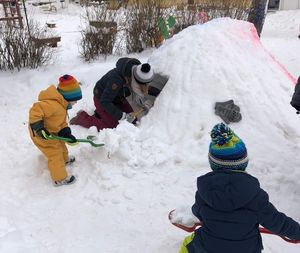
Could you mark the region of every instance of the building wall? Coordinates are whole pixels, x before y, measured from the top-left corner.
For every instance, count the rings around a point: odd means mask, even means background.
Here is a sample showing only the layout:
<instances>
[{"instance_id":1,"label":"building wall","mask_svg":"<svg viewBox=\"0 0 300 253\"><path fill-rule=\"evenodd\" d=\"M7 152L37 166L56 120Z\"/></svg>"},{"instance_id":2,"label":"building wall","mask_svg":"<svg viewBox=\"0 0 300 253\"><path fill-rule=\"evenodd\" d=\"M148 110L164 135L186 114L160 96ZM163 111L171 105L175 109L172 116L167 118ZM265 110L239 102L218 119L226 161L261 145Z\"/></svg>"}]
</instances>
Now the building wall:
<instances>
[{"instance_id":1,"label":"building wall","mask_svg":"<svg viewBox=\"0 0 300 253\"><path fill-rule=\"evenodd\" d=\"M282 10L287 10L300 9L300 0L280 0L280 4L279 9Z\"/></svg>"}]
</instances>

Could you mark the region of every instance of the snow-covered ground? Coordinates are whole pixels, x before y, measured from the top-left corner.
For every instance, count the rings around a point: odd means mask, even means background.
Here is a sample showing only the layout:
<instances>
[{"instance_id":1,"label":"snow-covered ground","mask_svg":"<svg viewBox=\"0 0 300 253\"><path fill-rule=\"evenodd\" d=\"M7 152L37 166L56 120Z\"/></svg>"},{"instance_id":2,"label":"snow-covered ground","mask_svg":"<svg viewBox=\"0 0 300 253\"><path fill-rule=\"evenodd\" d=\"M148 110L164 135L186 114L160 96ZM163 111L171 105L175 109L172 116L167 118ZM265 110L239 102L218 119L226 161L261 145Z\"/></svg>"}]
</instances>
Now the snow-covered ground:
<instances>
[{"instance_id":1,"label":"snow-covered ground","mask_svg":"<svg viewBox=\"0 0 300 253\"><path fill-rule=\"evenodd\" d=\"M277 59L279 61L287 67L291 74L295 76L299 76L300 72L299 68L300 64L299 49L300 51L300 39L298 39L298 35L300 35L300 10L292 10L290 11L280 11L273 13L268 13L264 28L262 32L262 42L265 46Z\"/></svg>"},{"instance_id":2,"label":"snow-covered ground","mask_svg":"<svg viewBox=\"0 0 300 253\"><path fill-rule=\"evenodd\" d=\"M270 199L278 209L300 222L300 160L298 156L300 148L300 119L289 104L292 94L300 60L300 41L297 37L300 20L300 11L283 11L268 15L262 37L262 46L249 23L223 19L215 20L204 25L190 27L172 38L159 48L132 55L143 61L149 60L157 72L168 74L170 79L147 116L143 118L140 126L136 127L124 122L115 129L102 131L98 134L95 128L87 129L72 125L73 134L79 138L92 134L97 135L99 142L105 142L105 148L97 149L85 144L69 148L71 154L76 156L76 163L67 169L77 177L77 182L73 185L55 188L51 183L46 160L31 142L27 126L29 109L36 100L39 92L50 84L57 84L58 77L67 73L73 75L82 82L83 98L69 113L72 118L80 108L93 113L92 91L96 81L114 65L118 57L111 57L85 64L79 57L78 48L81 20L79 7L70 3L66 9L59 8L57 13L44 13L37 7L28 7L29 11L39 22L56 21L56 31L62 38L58 48L58 58L53 65L35 70L23 70L19 72L0 72L1 93L0 106L1 110L0 133L2 144L0 159L0 252L11 253L93 252L114 253L144 252L149 253L173 253L177 252L186 233L170 225L166 215L172 209L193 204L197 177L210 171L207 158L210 131L213 125L222 120L214 114L214 102L232 99L241 107L242 121L229 125L247 144L250 160L247 172L259 178L262 186L270 195ZM287 243L275 236L263 235L265 253L299 253L299 246Z\"/></svg>"}]
</instances>

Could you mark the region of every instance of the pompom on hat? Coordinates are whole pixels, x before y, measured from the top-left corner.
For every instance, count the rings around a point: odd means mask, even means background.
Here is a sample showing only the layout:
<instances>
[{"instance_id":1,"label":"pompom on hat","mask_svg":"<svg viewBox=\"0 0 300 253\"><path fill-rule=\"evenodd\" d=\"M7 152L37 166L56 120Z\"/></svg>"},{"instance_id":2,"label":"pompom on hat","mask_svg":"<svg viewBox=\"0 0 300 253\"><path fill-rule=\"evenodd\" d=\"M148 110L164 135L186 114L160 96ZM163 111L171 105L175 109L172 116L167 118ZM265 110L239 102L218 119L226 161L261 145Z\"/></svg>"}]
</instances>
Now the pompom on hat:
<instances>
[{"instance_id":1,"label":"pompom on hat","mask_svg":"<svg viewBox=\"0 0 300 253\"><path fill-rule=\"evenodd\" d=\"M81 99L82 98L82 94L80 86L78 82L73 76L69 75L66 74L66 75L60 77L59 79L59 83L57 89L60 94L64 97L64 99L70 102L71 101L76 101Z\"/></svg>"},{"instance_id":2,"label":"pompom on hat","mask_svg":"<svg viewBox=\"0 0 300 253\"><path fill-rule=\"evenodd\" d=\"M210 133L211 137L211 142L209 148L209 152L208 156L211 169L215 171L224 169L233 170L239 170L244 171L248 164L249 159L248 158L247 151L246 147L244 143L230 128L223 123L218 123L220 124L215 125Z\"/></svg>"},{"instance_id":3,"label":"pompom on hat","mask_svg":"<svg viewBox=\"0 0 300 253\"><path fill-rule=\"evenodd\" d=\"M151 82L154 78L154 73L153 68L147 63L143 63L145 64L140 64L136 66L133 67L133 75L136 80L139 84L146 84Z\"/></svg>"}]
</instances>

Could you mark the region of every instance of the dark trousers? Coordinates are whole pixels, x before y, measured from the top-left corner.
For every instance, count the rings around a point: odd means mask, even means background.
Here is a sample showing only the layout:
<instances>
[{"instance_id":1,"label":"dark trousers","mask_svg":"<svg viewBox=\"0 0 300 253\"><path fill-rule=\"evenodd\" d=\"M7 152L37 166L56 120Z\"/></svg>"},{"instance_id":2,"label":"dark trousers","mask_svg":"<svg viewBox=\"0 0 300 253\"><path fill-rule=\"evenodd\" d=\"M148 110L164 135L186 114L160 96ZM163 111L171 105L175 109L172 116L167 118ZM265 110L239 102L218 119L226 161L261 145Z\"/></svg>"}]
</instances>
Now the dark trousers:
<instances>
[{"instance_id":1,"label":"dark trousers","mask_svg":"<svg viewBox=\"0 0 300 253\"><path fill-rule=\"evenodd\" d=\"M113 118L110 114L107 113L101 104L99 99L98 98L94 96L94 104L96 108L95 112L98 116L94 115L91 116L84 111L80 112L77 117L76 120L75 124L78 125L82 126L86 128L89 128L93 126L96 126L98 131L107 128L114 128L119 124L118 120ZM121 104L115 104L115 106L119 108L122 112L129 113L134 111L128 101L124 99Z\"/></svg>"}]
</instances>

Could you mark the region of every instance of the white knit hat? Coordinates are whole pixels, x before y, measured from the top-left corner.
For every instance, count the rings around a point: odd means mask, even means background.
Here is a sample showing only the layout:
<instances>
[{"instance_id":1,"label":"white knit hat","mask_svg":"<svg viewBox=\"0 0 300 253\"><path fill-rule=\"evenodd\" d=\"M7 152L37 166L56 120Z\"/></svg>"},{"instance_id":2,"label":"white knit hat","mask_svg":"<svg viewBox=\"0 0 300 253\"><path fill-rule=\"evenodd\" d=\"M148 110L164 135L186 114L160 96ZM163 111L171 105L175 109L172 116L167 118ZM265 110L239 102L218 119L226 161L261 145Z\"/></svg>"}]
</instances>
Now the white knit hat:
<instances>
[{"instance_id":1,"label":"white knit hat","mask_svg":"<svg viewBox=\"0 0 300 253\"><path fill-rule=\"evenodd\" d=\"M133 67L133 73L134 77L138 83L142 84L146 84L151 82L153 80L154 76L154 72L150 65L147 63L143 63L145 64L140 64L136 66Z\"/></svg>"}]
</instances>

